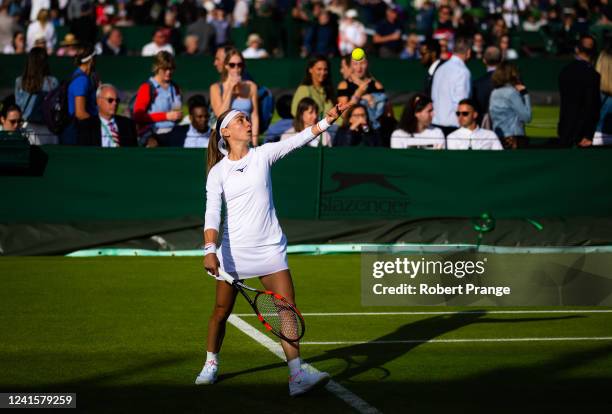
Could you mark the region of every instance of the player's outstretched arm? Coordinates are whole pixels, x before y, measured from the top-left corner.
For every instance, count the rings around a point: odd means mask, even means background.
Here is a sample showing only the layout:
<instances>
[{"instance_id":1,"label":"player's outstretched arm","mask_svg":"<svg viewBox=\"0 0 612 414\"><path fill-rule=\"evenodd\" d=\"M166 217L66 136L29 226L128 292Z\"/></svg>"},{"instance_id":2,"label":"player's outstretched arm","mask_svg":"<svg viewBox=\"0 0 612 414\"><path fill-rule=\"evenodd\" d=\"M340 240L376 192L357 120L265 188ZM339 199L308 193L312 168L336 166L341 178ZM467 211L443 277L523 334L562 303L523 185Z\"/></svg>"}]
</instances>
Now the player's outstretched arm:
<instances>
[{"instance_id":1,"label":"player's outstretched arm","mask_svg":"<svg viewBox=\"0 0 612 414\"><path fill-rule=\"evenodd\" d=\"M306 129L288 139L273 143L266 144L256 149L267 157L269 165L271 165L281 158L290 153L290 152L307 144L318 135L323 132L345 112L351 105L350 103L337 105L328 111L324 119L314 126Z\"/></svg>"},{"instance_id":2,"label":"player's outstretched arm","mask_svg":"<svg viewBox=\"0 0 612 414\"><path fill-rule=\"evenodd\" d=\"M311 130L315 137L323 132L349 109L353 104L350 100L349 102L341 104L340 103L332 107L327 113L324 119L312 127Z\"/></svg>"}]
</instances>

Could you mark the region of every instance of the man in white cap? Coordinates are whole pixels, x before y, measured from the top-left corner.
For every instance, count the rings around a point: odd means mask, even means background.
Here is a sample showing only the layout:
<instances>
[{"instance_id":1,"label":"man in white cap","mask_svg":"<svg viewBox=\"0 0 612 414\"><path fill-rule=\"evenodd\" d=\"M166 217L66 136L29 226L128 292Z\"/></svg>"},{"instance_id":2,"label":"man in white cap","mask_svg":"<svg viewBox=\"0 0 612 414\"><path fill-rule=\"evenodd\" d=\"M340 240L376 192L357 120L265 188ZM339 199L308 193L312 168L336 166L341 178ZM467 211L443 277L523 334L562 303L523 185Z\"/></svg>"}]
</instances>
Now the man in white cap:
<instances>
[{"instance_id":1,"label":"man in white cap","mask_svg":"<svg viewBox=\"0 0 612 414\"><path fill-rule=\"evenodd\" d=\"M257 59L268 58L269 56L266 50L262 48L263 41L257 33L253 33L248 36L248 39L246 43L247 47L242 53L243 57L246 59Z\"/></svg>"},{"instance_id":2,"label":"man in white cap","mask_svg":"<svg viewBox=\"0 0 612 414\"><path fill-rule=\"evenodd\" d=\"M358 14L355 9L348 9L345 14L339 25L339 50L341 55L343 56L351 53L353 49L364 46L367 40L367 38L364 25L357 20Z\"/></svg>"}]
</instances>

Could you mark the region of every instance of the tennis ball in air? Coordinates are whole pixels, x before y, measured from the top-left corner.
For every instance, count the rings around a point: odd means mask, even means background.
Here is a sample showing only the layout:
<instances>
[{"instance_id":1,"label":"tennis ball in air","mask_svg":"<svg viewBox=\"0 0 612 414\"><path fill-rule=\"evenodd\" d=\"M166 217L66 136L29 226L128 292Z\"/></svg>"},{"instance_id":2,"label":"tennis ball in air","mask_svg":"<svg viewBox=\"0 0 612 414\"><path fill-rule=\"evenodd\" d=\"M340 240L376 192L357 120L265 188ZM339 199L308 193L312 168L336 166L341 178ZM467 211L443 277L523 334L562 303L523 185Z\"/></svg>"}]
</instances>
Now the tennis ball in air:
<instances>
[{"instance_id":1,"label":"tennis ball in air","mask_svg":"<svg viewBox=\"0 0 612 414\"><path fill-rule=\"evenodd\" d=\"M361 48L355 48L352 52L351 54L352 60L359 61L363 60L365 57L365 53L363 49Z\"/></svg>"}]
</instances>

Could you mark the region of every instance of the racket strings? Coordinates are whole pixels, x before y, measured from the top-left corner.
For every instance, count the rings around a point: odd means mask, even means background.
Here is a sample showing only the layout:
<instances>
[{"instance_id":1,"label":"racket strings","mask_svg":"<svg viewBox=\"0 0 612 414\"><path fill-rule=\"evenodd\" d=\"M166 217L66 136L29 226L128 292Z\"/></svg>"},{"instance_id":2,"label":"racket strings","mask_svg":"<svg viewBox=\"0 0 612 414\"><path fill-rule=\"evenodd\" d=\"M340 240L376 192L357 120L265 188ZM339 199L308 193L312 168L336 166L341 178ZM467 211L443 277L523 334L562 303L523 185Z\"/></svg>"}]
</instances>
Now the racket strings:
<instances>
[{"instance_id":1,"label":"racket strings","mask_svg":"<svg viewBox=\"0 0 612 414\"><path fill-rule=\"evenodd\" d=\"M297 340L302 336L303 330L301 321L293 307L289 303L282 299L277 298L269 294L259 294L256 299L256 304L257 308L264 319L276 333L280 333L284 337L291 341Z\"/></svg>"}]
</instances>

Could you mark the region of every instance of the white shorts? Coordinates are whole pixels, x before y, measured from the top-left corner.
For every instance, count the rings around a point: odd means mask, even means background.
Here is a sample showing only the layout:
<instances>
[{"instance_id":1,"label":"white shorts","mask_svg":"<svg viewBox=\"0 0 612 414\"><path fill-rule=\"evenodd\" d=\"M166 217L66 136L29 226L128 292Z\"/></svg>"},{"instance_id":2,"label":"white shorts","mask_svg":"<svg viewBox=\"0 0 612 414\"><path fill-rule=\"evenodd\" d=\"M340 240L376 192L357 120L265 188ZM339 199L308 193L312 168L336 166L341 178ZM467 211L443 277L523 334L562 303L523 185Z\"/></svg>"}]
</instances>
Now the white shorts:
<instances>
[{"instance_id":1,"label":"white shorts","mask_svg":"<svg viewBox=\"0 0 612 414\"><path fill-rule=\"evenodd\" d=\"M287 254L287 243L285 235L278 244L255 247L230 247L222 243L217 253L221 269L231 275L240 279L247 279L271 274L279 271L288 269ZM216 279L223 280L221 277Z\"/></svg>"}]
</instances>

